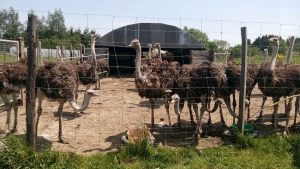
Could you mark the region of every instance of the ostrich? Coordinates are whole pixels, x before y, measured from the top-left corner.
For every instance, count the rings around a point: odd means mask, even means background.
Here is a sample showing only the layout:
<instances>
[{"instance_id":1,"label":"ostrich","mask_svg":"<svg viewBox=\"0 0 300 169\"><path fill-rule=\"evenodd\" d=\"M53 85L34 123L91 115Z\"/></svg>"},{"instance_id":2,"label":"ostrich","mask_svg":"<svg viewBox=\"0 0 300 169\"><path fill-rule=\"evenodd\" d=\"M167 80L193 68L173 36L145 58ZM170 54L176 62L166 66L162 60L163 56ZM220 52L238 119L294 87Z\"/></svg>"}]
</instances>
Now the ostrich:
<instances>
[{"instance_id":1,"label":"ostrich","mask_svg":"<svg viewBox=\"0 0 300 169\"><path fill-rule=\"evenodd\" d=\"M289 62L291 58L292 52L294 41L294 36L289 36L289 38L288 38L290 42L289 46L289 50L287 55L286 58L286 64L289 64ZM260 113L256 121L254 122L258 124L260 124L261 123L263 110L264 104L267 98L268 97L264 95L263 98L263 100ZM276 64L275 65L277 69L281 69L282 66L283 68L283 63L281 62L276 62L275 60ZM268 55L268 49L264 49L265 54L264 63L262 65L266 64L265 63L266 58ZM297 107L300 107L296 105L299 101L298 99L299 99L297 96L295 106L296 107L295 111L297 112ZM295 113L294 125L296 120L295 120L297 116L297 113ZM288 105L287 104L285 100L285 107L286 109ZM272 55L276 55L278 54L274 53L274 49Z\"/></svg>"},{"instance_id":2,"label":"ostrich","mask_svg":"<svg viewBox=\"0 0 300 169\"><path fill-rule=\"evenodd\" d=\"M172 99L171 103L174 103L174 108L175 112L178 116L178 126L181 126L180 119L180 115L183 109L184 105L184 101L187 100L187 103L189 111L191 123L192 126L196 126L196 124L194 121L193 115L191 107L193 106L194 111L198 120L199 116L198 115L198 105L201 101L199 97L195 91L199 89L191 82L196 78L197 78L196 71L198 67L202 65L200 64L184 64L181 68L175 81L176 81L176 85L174 88L174 92L172 93L176 93L170 98ZM225 125L225 122L220 108L221 118L221 123ZM213 110L215 111L217 109L215 101L215 106ZM209 102L209 98L208 97L207 102Z\"/></svg>"},{"instance_id":3,"label":"ostrich","mask_svg":"<svg viewBox=\"0 0 300 169\"><path fill-rule=\"evenodd\" d=\"M276 63L276 58L278 51L279 46L279 42L278 38L272 38L268 40L272 46L273 44L273 51L271 61L270 63L267 62L261 66L258 75L258 86L262 93L267 97L272 97L274 103L279 101L280 97L285 96L289 96L293 95L297 92L299 92L300 84L298 79L300 78L300 65L290 64L287 63L283 65L283 64L280 65ZM272 119L274 125L275 131L278 125L277 120L278 104L275 104ZM289 116L291 108L292 98L290 98L287 105L285 107L285 112L289 118ZM285 135L288 131L288 125L289 119L287 117L286 125L284 131ZM262 103L264 104L265 99Z\"/></svg>"},{"instance_id":4,"label":"ostrich","mask_svg":"<svg viewBox=\"0 0 300 169\"><path fill-rule=\"evenodd\" d=\"M226 74L228 81L227 80L228 92L229 96L227 97L230 97L231 93L233 96L233 109L235 113L236 105L235 92L240 89L241 66L240 64L232 64L230 63L227 68L226 70ZM258 73L259 67L258 65L254 63L251 63L247 65L247 69L246 88L246 97L247 107L247 120L251 119L250 118L250 102L251 94L254 88L257 83L257 79L256 78ZM233 118L233 123L235 123L235 118Z\"/></svg>"},{"instance_id":5,"label":"ostrich","mask_svg":"<svg viewBox=\"0 0 300 169\"><path fill-rule=\"evenodd\" d=\"M204 62L201 64L197 64L193 66L189 75L187 83L190 89L189 97L194 98L192 97L199 98L199 100L195 102L201 102L200 115L199 117L197 112L196 114L197 126L193 136L195 137L198 136L199 129L201 129L201 121L205 111L208 111L207 104L208 98L213 97L217 98L222 97L229 110L230 114L235 117L238 117L232 110L230 106L230 100L227 89L226 90L227 85L227 81L226 72L227 65L223 64L220 64L212 62ZM193 103L194 110L197 111L197 105ZM176 95L172 95L172 99L176 98ZM216 104L212 112L216 110ZM220 104L218 99L215 103ZM172 100L172 102L176 102L176 100ZM180 92L176 91L180 94ZM184 88L181 89L184 90Z\"/></svg>"},{"instance_id":6,"label":"ostrich","mask_svg":"<svg viewBox=\"0 0 300 169\"><path fill-rule=\"evenodd\" d=\"M20 89L25 88L26 85L27 75L26 55L23 56L26 58L20 58L20 60L16 62L6 63L0 65L0 95L4 103L4 107L7 112L6 127L5 134L9 133L10 125L11 112L11 108L15 109L14 110L14 123L13 128L10 132L16 132L17 130L18 116L18 96L20 92ZM13 103L11 106L11 104L7 96L7 95L11 94L13 99ZM20 41L24 41L24 37L20 37Z\"/></svg>"},{"instance_id":7,"label":"ostrich","mask_svg":"<svg viewBox=\"0 0 300 169\"><path fill-rule=\"evenodd\" d=\"M159 43L157 43L152 47L155 48L158 50L157 53L158 57L162 59L163 60L165 60L169 62L173 62L174 60L174 54L173 54L170 52L166 51L162 51Z\"/></svg>"},{"instance_id":8,"label":"ostrich","mask_svg":"<svg viewBox=\"0 0 300 169\"><path fill-rule=\"evenodd\" d=\"M267 59L268 55L268 49L264 49L264 54L265 54L263 63L265 63Z\"/></svg>"},{"instance_id":9,"label":"ostrich","mask_svg":"<svg viewBox=\"0 0 300 169\"><path fill-rule=\"evenodd\" d=\"M73 70L72 66L68 65L63 62L53 63L55 62L47 62L37 70L37 76L36 81L37 93L38 105L37 112L36 131L37 133L39 119L42 113L42 101L46 98L52 101L57 101L60 103L58 108L59 126L59 131L58 138L60 142L65 144L69 143L63 139L62 134L62 118L63 106L65 102L69 102L69 105L76 111L82 111L86 110L89 104L90 98L98 95L92 90L87 90L84 96L83 106L79 107L74 100L76 94L77 78L76 74Z\"/></svg>"},{"instance_id":10,"label":"ostrich","mask_svg":"<svg viewBox=\"0 0 300 169\"><path fill-rule=\"evenodd\" d=\"M169 122L169 126L171 129L171 122L169 110L169 94L170 90L174 85L174 79L177 75L178 72L177 67L179 64L178 62L170 63L166 61L162 61L161 59L152 59L149 66L146 64L142 64L141 53L141 47L140 43L138 39L131 40L129 47L134 47L136 51L136 55L135 64L136 65L135 72L135 84L139 94L143 98L149 98L151 106L151 132L154 128L154 110L155 104L154 100L158 98L165 98L165 108L167 112Z\"/></svg>"},{"instance_id":11,"label":"ostrich","mask_svg":"<svg viewBox=\"0 0 300 169\"><path fill-rule=\"evenodd\" d=\"M148 44L149 49L148 54L150 59L152 59L152 44Z\"/></svg>"}]
</instances>

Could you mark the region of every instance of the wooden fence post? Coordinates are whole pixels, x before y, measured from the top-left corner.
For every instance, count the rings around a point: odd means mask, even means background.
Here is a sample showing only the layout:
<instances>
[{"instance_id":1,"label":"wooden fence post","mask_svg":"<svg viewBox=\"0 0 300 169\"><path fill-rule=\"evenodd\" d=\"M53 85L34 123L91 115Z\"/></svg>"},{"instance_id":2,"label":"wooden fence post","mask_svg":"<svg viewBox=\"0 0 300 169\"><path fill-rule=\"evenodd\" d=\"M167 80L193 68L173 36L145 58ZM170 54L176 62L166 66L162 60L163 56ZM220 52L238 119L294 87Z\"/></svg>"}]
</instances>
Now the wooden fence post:
<instances>
[{"instance_id":1,"label":"wooden fence post","mask_svg":"<svg viewBox=\"0 0 300 169\"><path fill-rule=\"evenodd\" d=\"M28 35L27 39L28 43L27 58L28 75L26 83L26 135L26 139L30 146L34 148L35 151L36 133L36 112L35 107L36 103L35 94L36 72L36 27L37 17L34 15L28 15L27 35Z\"/></svg>"},{"instance_id":2,"label":"wooden fence post","mask_svg":"<svg viewBox=\"0 0 300 169\"><path fill-rule=\"evenodd\" d=\"M241 71L240 86L239 103L239 107L238 124L238 128L239 132L243 134L244 132L244 119L245 105L246 87L247 68L247 29L246 27L242 27L241 29L242 43L242 60Z\"/></svg>"}]
</instances>

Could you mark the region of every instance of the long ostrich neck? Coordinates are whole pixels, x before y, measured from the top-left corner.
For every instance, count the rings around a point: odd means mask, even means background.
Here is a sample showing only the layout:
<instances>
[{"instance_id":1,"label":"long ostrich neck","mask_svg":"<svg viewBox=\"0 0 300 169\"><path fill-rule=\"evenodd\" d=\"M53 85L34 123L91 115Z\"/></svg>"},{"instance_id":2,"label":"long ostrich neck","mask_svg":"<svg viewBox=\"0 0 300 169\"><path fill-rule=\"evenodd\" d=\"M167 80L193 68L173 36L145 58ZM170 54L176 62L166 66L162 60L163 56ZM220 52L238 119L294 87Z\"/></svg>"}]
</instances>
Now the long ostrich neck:
<instances>
[{"instance_id":1,"label":"long ostrich neck","mask_svg":"<svg viewBox=\"0 0 300 169\"><path fill-rule=\"evenodd\" d=\"M61 48L56 48L58 55L60 59L60 61L63 61L62 55L60 54L59 49Z\"/></svg>"},{"instance_id":2,"label":"long ostrich neck","mask_svg":"<svg viewBox=\"0 0 300 169\"><path fill-rule=\"evenodd\" d=\"M174 104L174 110L177 115L180 115L182 111L182 110L179 105L180 105L179 101L176 101Z\"/></svg>"},{"instance_id":3,"label":"long ostrich neck","mask_svg":"<svg viewBox=\"0 0 300 169\"><path fill-rule=\"evenodd\" d=\"M278 49L278 45L274 45L273 48L272 57L270 63L271 64L270 67L270 71L273 72L274 72L276 61L276 59L279 47Z\"/></svg>"},{"instance_id":4,"label":"long ostrich neck","mask_svg":"<svg viewBox=\"0 0 300 169\"><path fill-rule=\"evenodd\" d=\"M136 68L135 72L136 71L135 77L137 78L135 79L142 79L144 82L145 77L143 75L142 77L141 71L141 67L140 69L141 63L141 46L139 45L135 47L136 51L136 57L135 62Z\"/></svg>"},{"instance_id":5,"label":"long ostrich neck","mask_svg":"<svg viewBox=\"0 0 300 169\"><path fill-rule=\"evenodd\" d=\"M148 51L149 55L150 60L152 57L151 50L151 46L149 46L149 53Z\"/></svg>"},{"instance_id":6,"label":"long ostrich neck","mask_svg":"<svg viewBox=\"0 0 300 169\"><path fill-rule=\"evenodd\" d=\"M292 57L292 52L294 44L294 40L290 40L289 48L286 60L287 64L288 62L289 64Z\"/></svg>"},{"instance_id":7,"label":"long ostrich neck","mask_svg":"<svg viewBox=\"0 0 300 169\"><path fill-rule=\"evenodd\" d=\"M97 65L96 59L95 46L95 38L92 38L91 41L92 44L91 47L92 59L93 57L92 65L93 69L97 70L96 69Z\"/></svg>"},{"instance_id":8,"label":"long ostrich neck","mask_svg":"<svg viewBox=\"0 0 300 169\"><path fill-rule=\"evenodd\" d=\"M90 98L86 96L88 95L86 93L84 96L84 100L82 105L83 106L79 107L76 102L72 99L68 100L69 104L74 110L75 111L83 111L87 109L90 101Z\"/></svg>"},{"instance_id":9,"label":"long ostrich neck","mask_svg":"<svg viewBox=\"0 0 300 169\"><path fill-rule=\"evenodd\" d=\"M161 60L161 48L159 44L158 46L158 55Z\"/></svg>"},{"instance_id":10,"label":"long ostrich neck","mask_svg":"<svg viewBox=\"0 0 300 169\"><path fill-rule=\"evenodd\" d=\"M265 51L264 63L265 63L268 55L268 51Z\"/></svg>"},{"instance_id":11,"label":"long ostrich neck","mask_svg":"<svg viewBox=\"0 0 300 169\"><path fill-rule=\"evenodd\" d=\"M82 50L82 46L80 44L80 51L79 49L80 53L79 55L80 57L80 63L83 63Z\"/></svg>"}]
</instances>

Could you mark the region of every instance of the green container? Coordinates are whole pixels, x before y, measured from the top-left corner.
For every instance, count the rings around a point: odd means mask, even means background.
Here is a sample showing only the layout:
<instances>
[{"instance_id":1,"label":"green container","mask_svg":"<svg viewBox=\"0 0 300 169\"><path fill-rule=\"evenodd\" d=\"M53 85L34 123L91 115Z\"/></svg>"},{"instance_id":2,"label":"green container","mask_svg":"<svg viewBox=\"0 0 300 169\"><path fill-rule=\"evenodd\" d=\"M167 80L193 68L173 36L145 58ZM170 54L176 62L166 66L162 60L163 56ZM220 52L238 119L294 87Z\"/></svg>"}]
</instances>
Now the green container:
<instances>
[{"instance_id":1,"label":"green container","mask_svg":"<svg viewBox=\"0 0 300 169\"><path fill-rule=\"evenodd\" d=\"M244 133L252 133L253 129L254 129L253 125L252 125L248 123L247 123L245 124L244 125ZM232 127L234 129L234 133L236 134L238 130L237 125L238 124L233 124Z\"/></svg>"}]
</instances>

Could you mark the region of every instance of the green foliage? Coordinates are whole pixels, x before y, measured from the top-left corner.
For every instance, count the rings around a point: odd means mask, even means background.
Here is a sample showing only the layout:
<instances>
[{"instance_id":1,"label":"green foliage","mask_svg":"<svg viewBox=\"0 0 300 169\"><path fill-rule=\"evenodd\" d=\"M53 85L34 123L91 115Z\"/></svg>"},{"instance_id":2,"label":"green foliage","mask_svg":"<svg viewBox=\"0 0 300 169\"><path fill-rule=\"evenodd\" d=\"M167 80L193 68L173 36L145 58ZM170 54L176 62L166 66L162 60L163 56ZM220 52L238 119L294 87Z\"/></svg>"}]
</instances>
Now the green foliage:
<instances>
[{"instance_id":1,"label":"green foliage","mask_svg":"<svg viewBox=\"0 0 300 169\"><path fill-rule=\"evenodd\" d=\"M17 39L20 35L21 33L24 29L24 27L19 20L19 15L11 6L8 11L4 9L1 11L0 12L0 38L7 39Z\"/></svg>"},{"instance_id":2,"label":"green foliage","mask_svg":"<svg viewBox=\"0 0 300 169\"><path fill-rule=\"evenodd\" d=\"M207 48L208 50L212 50L217 51L218 49L218 45L217 47L216 43L212 42L208 42Z\"/></svg>"},{"instance_id":3,"label":"green foliage","mask_svg":"<svg viewBox=\"0 0 300 169\"><path fill-rule=\"evenodd\" d=\"M258 47L254 46L249 46L249 44L247 49L248 51L248 56L251 57L256 56L260 56L262 53Z\"/></svg>"},{"instance_id":4,"label":"green foliage","mask_svg":"<svg viewBox=\"0 0 300 169\"><path fill-rule=\"evenodd\" d=\"M227 50L229 51L233 51L234 53L233 54L235 58L241 58L242 54L242 46L241 45L237 45L233 47L231 47Z\"/></svg>"},{"instance_id":5,"label":"green foliage","mask_svg":"<svg viewBox=\"0 0 300 169\"><path fill-rule=\"evenodd\" d=\"M198 29L193 28L189 28L186 26L185 25L184 30L188 32L195 38L199 41L200 41L202 45L206 48L209 48L208 43L209 45L209 39L206 33L203 32Z\"/></svg>"},{"instance_id":6,"label":"green foliage","mask_svg":"<svg viewBox=\"0 0 300 169\"><path fill-rule=\"evenodd\" d=\"M254 138L250 136L246 136L238 135L237 143L233 145L223 146L218 147L206 148L199 150L191 147L185 148L170 148L162 146L154 147L147 142L143 142L136 144L126 144L121 151L112 153L102 154L101 153L89 156L83 156L68 152L67 153L52 151L48 148L44 152L36 153L31 149L23 139L15 136L9 136L6 141L8 146L0 151L0 168L89 168L175 168L216 168L292 168L300 168L300 135L293 135L287 138L281 138L276 135L269 136L264 138Z\"/></svg>"},{"instance_id":7,"label":"green foliage","mask_svg":"<svg viewBox=\"0 0 300 169\"><path fill-rule=\"evenodd\" d=\"M220 40L216 39L212 41L217 45L218 49L217 52L223 52L229 48L230 46L230 44L225 40Z\"/></svg>"},{"instance_id":8,"label":"green foliage","mask_svg":"<svg viewBox=\"0 0 300 169\"><path fill-rule=\"evenodd\" d=\"M278 53L281 54L286 55L288 50L288 46L286 42L279 36L279 37L275 35L264 35L260 37L257 37L252 44L254 46L255 46L259 47L262 52L266 47L268 49L269 53L272 53L273 49L271 45L270 45L268 41L269 39L274 37L278 37L280 41L279 48L279 49Z\"/></svg>"},{"instance_id":9,"label":"green foliage","mask_svg":"<svg viewBox=\"0 0 300 169\"><path fill-rule=\"evenodd\" d=\"M96 34L96 30L90 30L87 27L82 33L79 28L75 30L72 26L67 30L63 13L60 9L56 9L53 13L48 12L48 16L42 16L37 18L37 38L42 41L42 47L49 48L54 48L59 45L63 42L66 49L70 49L70 45L72 44L73 48L78 49L78 45L81 44L85 45L86 47L90 47L90 34ZM20 23L19 18L19 14L11 6L8 11L4 9L0 11L0 38L11 39L16 39L21 36L26 38L27 34L26 29L24 29L27 24L27 22L24 23L24 25ZM31 9L28 14L33 14L37 16L35 12ZM27 42L25 39L25 44L27 47ZM97 36L100 37L100 35Z\"/></svg>"}]
</instances>

